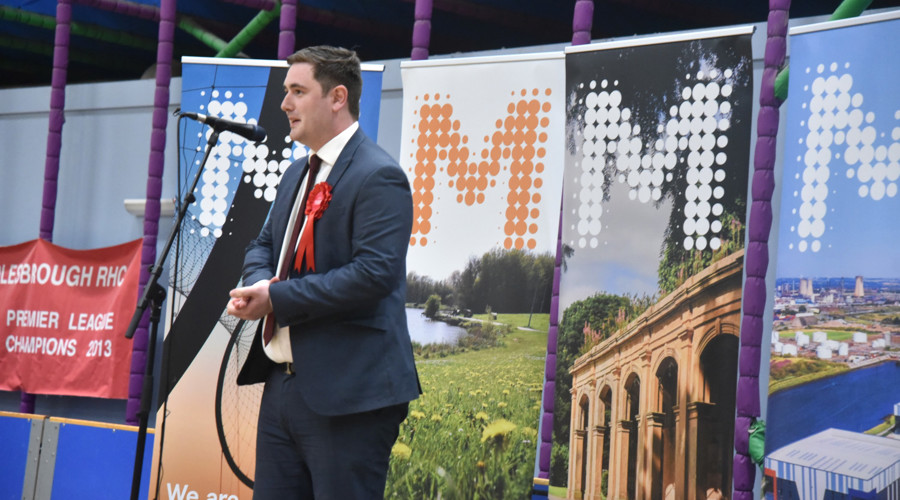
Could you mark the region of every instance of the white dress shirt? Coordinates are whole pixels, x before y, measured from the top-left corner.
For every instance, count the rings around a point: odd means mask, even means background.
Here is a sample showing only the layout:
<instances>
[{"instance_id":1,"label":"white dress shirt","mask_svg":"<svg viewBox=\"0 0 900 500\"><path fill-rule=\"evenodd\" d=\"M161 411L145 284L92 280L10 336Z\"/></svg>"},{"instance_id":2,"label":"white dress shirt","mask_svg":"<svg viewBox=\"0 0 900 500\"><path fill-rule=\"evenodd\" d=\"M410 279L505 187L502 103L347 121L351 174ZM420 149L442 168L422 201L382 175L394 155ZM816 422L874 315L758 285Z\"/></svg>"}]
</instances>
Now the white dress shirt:
<instances>
[{"instance_id":1,"label":"white dress shirt","mask_svg":"<svg viewBox=\"0 0 900 500\"><path fill-rule=\"evenodd\" d=\"M359 127L358 122L355 122L321 147L319 151L310 150L309 155L316 154L321 160L321 166L314 183L325 182L336 161L349 140L355 133ZM280 327L276 324L273 337L267 346L264 342L264 350L268 357L277 363L293 362L289 331L289 327ZM289 244L290 236L296 220L302 213L300 205L303 197L299 194L306 192L308 180L308 174L303 181L294 202L291 214L287 223L287 230L279 259L279 265L275 275L280 274L285 252L295 253L300 237L293 248L286 248ZM305 227L311 221L305 220L300 232L301 235ZM287 265L293 265L292 261Z\"/></svg>"}]
</instances>

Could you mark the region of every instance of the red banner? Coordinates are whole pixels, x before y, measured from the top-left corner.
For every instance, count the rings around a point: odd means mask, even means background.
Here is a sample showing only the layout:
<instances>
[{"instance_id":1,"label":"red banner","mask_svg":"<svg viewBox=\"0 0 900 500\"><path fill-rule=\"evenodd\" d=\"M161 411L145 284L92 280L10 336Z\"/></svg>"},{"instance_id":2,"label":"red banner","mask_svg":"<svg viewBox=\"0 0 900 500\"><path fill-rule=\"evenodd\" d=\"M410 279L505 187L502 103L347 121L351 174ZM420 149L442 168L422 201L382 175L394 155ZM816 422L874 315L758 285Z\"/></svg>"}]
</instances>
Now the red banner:
<instances>
[{"instance_id":1,"label":"red banner","mask_svg":"<svg viewBox=\"0 0 900 500\"><path fill-rule=\"evenodd\" d=\"M0 249L0 357L0 390L19 390L39 394L86 396L122 399L127 398L132 342L124 337L136 306L139 280L141 240L94 250L70 250L40 239Z\"/></svg>"}]
</instances>

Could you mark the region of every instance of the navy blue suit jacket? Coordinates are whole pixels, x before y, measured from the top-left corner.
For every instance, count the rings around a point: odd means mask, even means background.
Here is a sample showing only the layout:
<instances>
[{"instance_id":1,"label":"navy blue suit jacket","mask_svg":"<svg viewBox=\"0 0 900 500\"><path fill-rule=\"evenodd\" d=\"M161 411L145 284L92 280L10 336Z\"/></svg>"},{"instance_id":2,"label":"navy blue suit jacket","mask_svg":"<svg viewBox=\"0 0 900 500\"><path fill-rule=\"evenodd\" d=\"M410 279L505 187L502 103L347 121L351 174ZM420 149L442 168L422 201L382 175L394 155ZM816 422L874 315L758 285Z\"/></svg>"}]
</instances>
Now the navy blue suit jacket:
<instances>
[{"instance_id":1,"label":"navy blue suit jacket","mask_svg":"<svg viewBox=\"0 0 900 500\"><path fill-rule=\"evenodd\" d=\"M288 280L272 284L269 289L277 323L282 326L289 326L294 366L302 395L310 408L322 415L339 415L361 412L407 402L418 397L420 391L405 314L406 276L405 263L412 223L412 201L407 177L394 159L358 129L344 148L327 179L332 188L332 200L314 227L315 272L292 273ZM274 276L291 209L300 184L307 171L307 159L300 159L285 171L268 219L259 236L247 247L243 272L243 281L246 286ZM259 329L247 360L238 377L239 385L265 381L273 365L261 348Z\"/></svg>"}]
</instances>

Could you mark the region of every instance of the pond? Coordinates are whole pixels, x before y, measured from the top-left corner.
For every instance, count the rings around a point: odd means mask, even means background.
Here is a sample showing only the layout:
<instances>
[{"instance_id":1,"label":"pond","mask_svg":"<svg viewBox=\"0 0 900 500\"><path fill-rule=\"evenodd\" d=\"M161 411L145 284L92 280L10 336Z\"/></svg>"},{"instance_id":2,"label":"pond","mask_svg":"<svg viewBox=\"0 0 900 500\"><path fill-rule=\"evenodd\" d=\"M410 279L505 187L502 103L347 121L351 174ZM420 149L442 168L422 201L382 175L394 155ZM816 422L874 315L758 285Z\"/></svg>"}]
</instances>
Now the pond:
<instances>
[{"instance_id":1,"label":"pond","mask_svg":"<svg viewBox=\"0 0 900 500\"><path fill-rule=\"evenodd\" d=\"M406 308L407 320L411 338L415 342L417 342L422 345L436 343L444 343L451 344L455 343L458 338L466 333L465 329L457 326L452 326L440 321L431 321L422 314L423 309Z\"/></svg>"}]
</instances>

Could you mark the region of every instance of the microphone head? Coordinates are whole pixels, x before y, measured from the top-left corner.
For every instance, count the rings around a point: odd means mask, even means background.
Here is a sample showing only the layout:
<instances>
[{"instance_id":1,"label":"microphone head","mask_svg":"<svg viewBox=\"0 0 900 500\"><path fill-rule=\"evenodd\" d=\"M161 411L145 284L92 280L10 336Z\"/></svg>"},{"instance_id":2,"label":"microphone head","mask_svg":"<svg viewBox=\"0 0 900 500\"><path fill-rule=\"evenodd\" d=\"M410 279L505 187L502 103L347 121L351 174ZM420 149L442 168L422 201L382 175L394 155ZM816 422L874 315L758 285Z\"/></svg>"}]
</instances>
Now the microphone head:
<instances>
[{"instance_id":1,"label":"microphone head","mask_svg":"<svg viewBox=\"0 0 900 500\"><path fill-rule=\"evenodd\" d=\"M252 132L247 138L252 141L257 142L261 142L265 141L267 137L267 133L265 129L258 125L252 125Z\"/></svg>"},{"instance_id":2,"label":"microphone head","mask_svg":"<svg viewBox=\"0 0 900 500\"><path fill-rule=\"evenodd\" d=\"M221 118L214 117L192 112L181 112L180 116L186 117L208 125L218 132L227 131L238 135L254 142L263 142L267 137L267 133L263 127L248 123L241 123Z\"/></svg>"}]
</instances>

